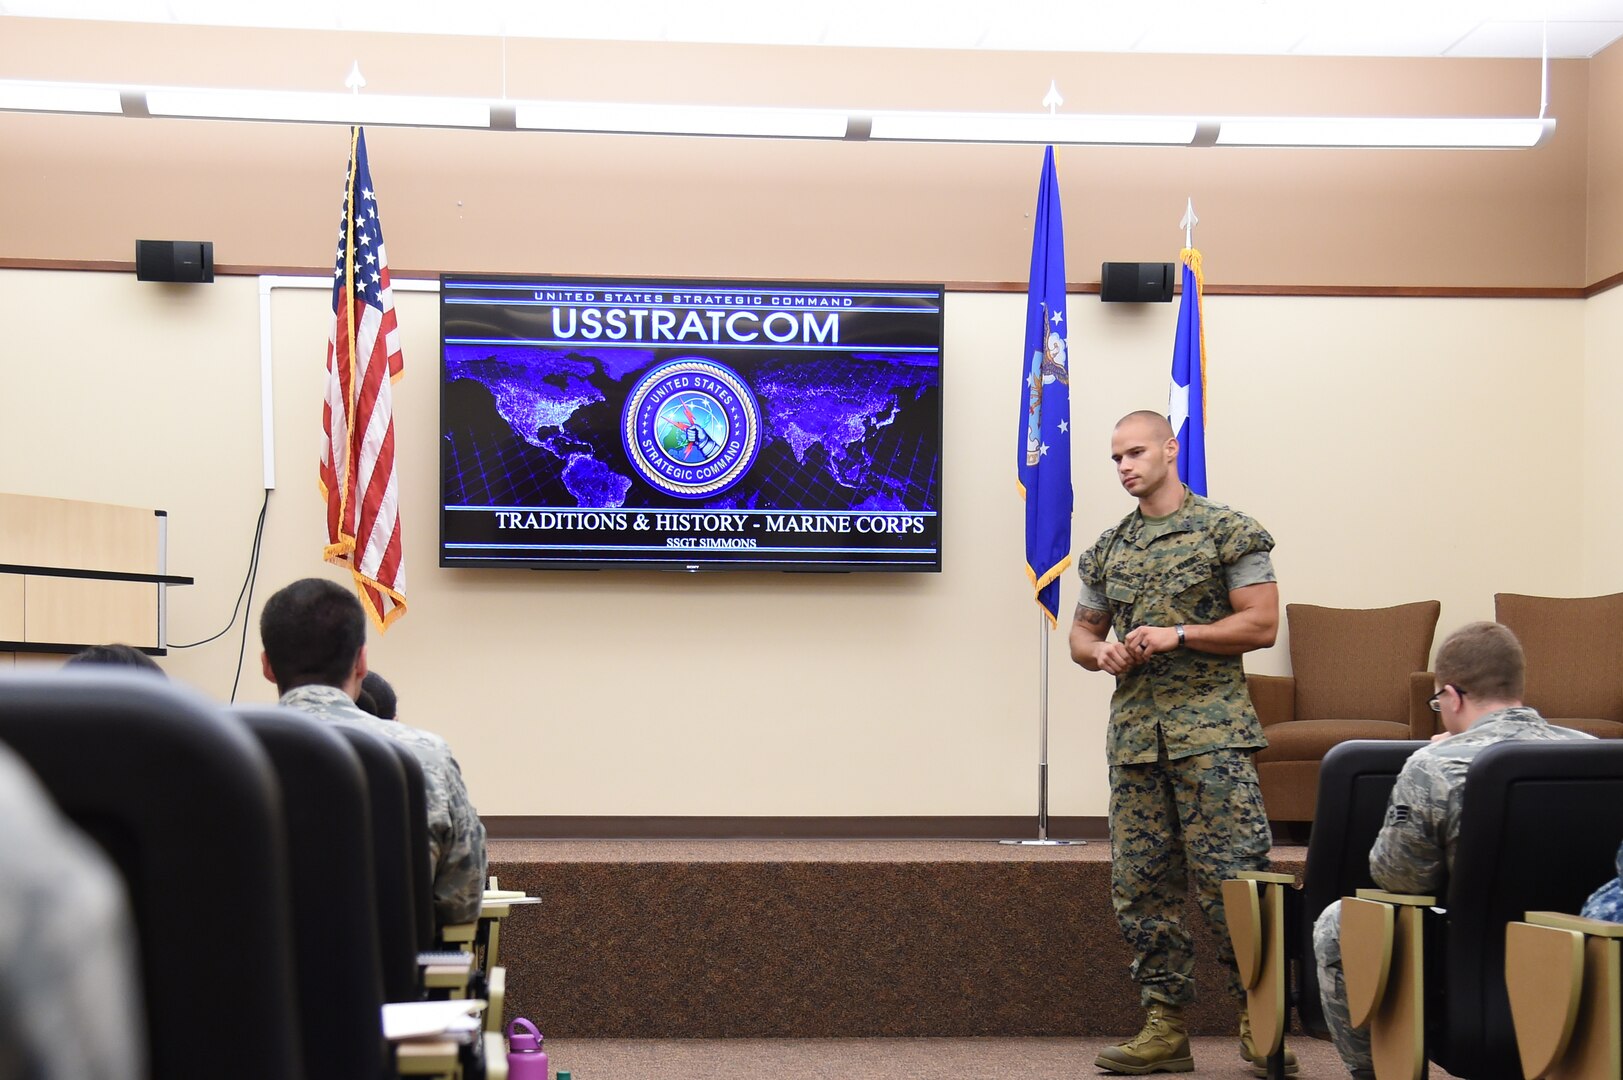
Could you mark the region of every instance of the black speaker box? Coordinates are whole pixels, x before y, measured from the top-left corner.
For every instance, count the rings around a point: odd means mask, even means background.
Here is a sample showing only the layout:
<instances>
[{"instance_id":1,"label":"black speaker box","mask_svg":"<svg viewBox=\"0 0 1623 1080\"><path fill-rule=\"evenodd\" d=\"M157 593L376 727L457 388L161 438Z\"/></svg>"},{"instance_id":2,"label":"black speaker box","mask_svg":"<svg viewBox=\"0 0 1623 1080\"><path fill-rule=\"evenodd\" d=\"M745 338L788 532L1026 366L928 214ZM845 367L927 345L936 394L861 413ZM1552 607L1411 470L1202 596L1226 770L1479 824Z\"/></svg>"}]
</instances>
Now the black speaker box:
<instances>
[{"instance_id":1,"label":"black speaker box","mask_svg":"<svg viewBox=\"0 0 1623 1080\"><path fill-rule=\"evenodd\" d=\"M1101 267L1101 280L1100 299L1105 302L1169 302L1173 296L1174 278L1174 263L1104 262Z\"/></svg>"},{"instance_id":2,"label":"black speaker box","mask_svg":"<svg viewBox=\"0 0 1623 1080\"><path fill-rule=\"evenodd\" d=\"M212 242L136 240L136 268L138 280L170 282L212 282L214 278L213 251Z\"/></svg>"}]
</instances>

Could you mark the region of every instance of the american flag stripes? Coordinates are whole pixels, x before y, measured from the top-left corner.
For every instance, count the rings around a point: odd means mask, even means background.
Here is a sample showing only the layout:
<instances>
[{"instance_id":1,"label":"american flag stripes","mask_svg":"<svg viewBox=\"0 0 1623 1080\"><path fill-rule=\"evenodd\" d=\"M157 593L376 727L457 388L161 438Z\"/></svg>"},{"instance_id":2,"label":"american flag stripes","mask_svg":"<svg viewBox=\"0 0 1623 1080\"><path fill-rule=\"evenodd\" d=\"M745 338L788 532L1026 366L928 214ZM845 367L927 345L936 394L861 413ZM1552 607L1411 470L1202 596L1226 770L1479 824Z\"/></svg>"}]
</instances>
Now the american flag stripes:
<instances>
[{"instance_id":1,"label":"american flag stripes","mask_svg":"<svg viewBox=\"0 0 1623 1080\"><path fill-rule=\"evenodd\" d=\"M381 630L405 612L405 575L399 513L391 382L403 372L399 336L377 202L368 167L363 130L353 127L333 288L334 320L327 351L327 387L324 405L320 485L326 504L327 533L326 560L351 569L361 601Z\"/></svg>"}]
</instances>

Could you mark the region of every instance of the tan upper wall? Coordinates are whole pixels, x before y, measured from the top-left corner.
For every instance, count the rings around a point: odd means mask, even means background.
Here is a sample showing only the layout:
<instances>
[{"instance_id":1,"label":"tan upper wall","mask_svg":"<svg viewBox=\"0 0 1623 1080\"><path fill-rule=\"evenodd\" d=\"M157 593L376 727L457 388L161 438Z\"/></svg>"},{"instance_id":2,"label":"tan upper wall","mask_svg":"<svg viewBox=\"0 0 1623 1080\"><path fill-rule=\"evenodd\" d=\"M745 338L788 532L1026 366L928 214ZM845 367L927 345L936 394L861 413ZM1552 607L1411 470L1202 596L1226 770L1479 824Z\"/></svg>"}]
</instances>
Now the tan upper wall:
<instances>
[{"instance_id":1,"label":"tan upper wall","mask_svg":"<svg viewBox=\"0 0 1623 1080\"><path fill-rule=\"evenodd\" d=\"M1588 209L1586 274L1591 284L1623 272L1623 46L1614 45L1589 61L1591 110L1588 137L1587 205Z\"/></svg>"},{"instance_id":2,"label":"tan upper wall","mask_svg":"<svg viewBox=\"0 0 1623 1080\"><path fill-rule=\"evenodd\" d=\"M1024 280L1040 149L375 129L368 134L393 265L400 271L472 270L1008 282ZM1623 137L1590 120L1591 96L1605 96L1604 117L1623 113L1623 55L1551 64L1551 112L1560 122L1553 141L1537 151L1269 151L1205 148L1063 148L1059 154L1071 280L1096 281L1100 261L1175 259L1185 198L1193 196L1201 220L1197 236L1212 284L1576 288L1623 267L1623 234L1611 171L1589 168L1588 143L1601 137L1611 155ZM525 39L505 42L506 89L511 97L1033 111L1053 77L1073 110L1128 113L1533 115L1539 95L1536 61L1140 56L604 43ZM329 261L346 145L338 127L0 115L0 260L131 260L135 238L212 239L219 265L321 267ZM114 24L6 17L0 39L0 77L333 90L358 58L372 93L436 93L488 97L502 93L504 44L497 39ZM1618 236L1585 243L1586 211Z\"/></svg>"}]
</instances>

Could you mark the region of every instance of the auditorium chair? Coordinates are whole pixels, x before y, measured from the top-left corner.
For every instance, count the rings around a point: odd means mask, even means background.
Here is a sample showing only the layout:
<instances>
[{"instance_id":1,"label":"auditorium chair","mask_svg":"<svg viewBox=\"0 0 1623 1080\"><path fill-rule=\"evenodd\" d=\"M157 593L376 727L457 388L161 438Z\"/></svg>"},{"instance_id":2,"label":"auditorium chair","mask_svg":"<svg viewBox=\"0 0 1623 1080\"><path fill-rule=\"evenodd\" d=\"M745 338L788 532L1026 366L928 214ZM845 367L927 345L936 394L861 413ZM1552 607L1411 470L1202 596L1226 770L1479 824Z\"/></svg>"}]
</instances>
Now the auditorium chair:
<instances>
[{"instance_id":1,"label":"auditorium chair","mask_svg":"<svg viewBox=\"0 0 1623 1080\"><path fill-rule=\"evenodd\" d=\"M250 706L233 710L268 753L284 790L283 817L289 844L290 891L294 937L293 955L304 1048L306 1080L364 1080L392 1075L395 1067L378 1018L384 999L378 943L371 814L366 776L357 753L333 727L303 712L275 706Z\"/></svg>"},{"instance_id":2,"label":"auditorium chair","mask_svg":"<svg viewBox=\"0 0 1623 1080\"><path fill-rule=\"evenodd\" d=\"M426 786L421 762L411 750L396 740L386 739L388 745L400 761L406 784L408 820L412 856L410 862L413 884L413 900L415 937L418 950L428 950L434 948L436 935L434 908L433 866L431 861Z\"/></svg>"},{"instance_id":3,"label":"auditorium chair","mask_svg":"<svg viewBox=\"0 0 1623 1080\"><path fill-rule=\"evenodd\" d=\"M1428 738L1433 732L1430 710L1415 718L1410 707L1410 675L1427 669L1440 604L1435 600L1375 609L1344 609L1305 604L1286 604L1292 674L1288 676L1247 675L1248 689L1269 744L1254 757L1267 814L1271 821L1306 822L1314 820L1320 762L1332 746L1348 740L1407 740Z\"/></svg>"},{"instance_id":4,"label":"auditorium chair","mask_svg":"<svg viewBox=\"0 0 1623 1080\"><path fill-rule=\"evenodd\" d=\"M1295 981L1297 1014L1303 1030L1321 1037L1328 1037L1319 992L1312 940L1314 922L1331 903L1360 889L1376 887L1369 870L1369 854L1384 822L1391 791L1404 764L1415 751L1427 745L1425 740L1359 740L1334 746L1326 756L1321 769L1315 824L1307 852L1295 946L1300 960Z\"/></svg>"},{"instance_id":5,"label":"auditorium chair","mask_svg":"<svg viewBox=\"0 0 1623 1080\"><path fill-rule=\"evenodd\" d=\"M1623 1073L1623 923L1601 921L1563 913L1529 911L1525 920L1507 926L1505 975L1523 1074L1528 1077L1554 1076L1566 1080L1614 1080Z\"/></svg>"},{"instance_id":6,"label":"auditorium chair","mask_svg":"<svg viewBox=\"0 0 1623 1080\"><path fill-rule=\"evenodd\" d=\"M1576 911L1597 883L1613 875L1618 836L1623 834L1623 740L1592 742L1509 742L1486 747L1470 764L1463 798L1461 823L1445 897L1406 897L1369 891L1342 904L1342 947L1350 1011L1355 1022L1369 1021L1378 1074L1385 1080L1419 1077L1428 1058L1453 1075L1481 1080L1520 1080L1521 1070L1505 978L1507 925L1530 911Z\"/></svg>"},{"instance_id":7,"label":"auditorium chair","mask_svg":"<svg viewBox=\"0 0 1623 1080\"><path fill-rule=\"evenodd\" d=\"M413 870L410 811L405 769L390 740L354 725L332 724L332 729L348 741L359 757L367 782L373 829L374 878L377 898L379 948L384 994L393 1003L422 997L417 964L416 883Z\"/></svg>"},{"instance_id":8,"label":"auditorium chair","mask_svg":"<svg viewBox=\"0 0 1623 1080\"><path fill-rule=\"evenodd\" d=\"M28 763L68 817L106 850L126 883L135 919L152 1076L172 1080L229 1076L243 1080L294 1080L302 1074L299 1026L294 1000L287 864L280 788L267 755L241 723L195 693L147 675L101 670L15 674L0 679L0 737ZM76 1018L80 1025L94 1025L94 1014Z\"/></svg>"},{"instance_id":9,"label":"auditorium chair","mask_svg":"<svg viewBox=\"0 0 1623 1080\"><path fill-rule=\"evenodd\" d=\"M404 992L390 1001L416 1001L432 988L416 965L416 939L402 941L398 921L410 915L399 899L380 895L375 884L380 846L397 852L385 859L413 912L431 903L432 881L428 868L426 796L420 762L398 742L353 726L323 722L296 710L260 706L237 709L237 714L265 744L287 790L301 792L300 806L287 808L296 932L295 956L307 1042L308 1080L437 1075L444 1060L454 1057L463 1080L501 1072L494 1041L486 1038L466 1047L439 1041L411 1041L391 1047L383 1040L379 1017L385 999L382 980L380 917L389 912L397 922L393 947L405 950L408 962L396 964ZM406 818L393 829L376 827L371 779L379 781L388 808L403 799ZM448 971L440 985L458 996L470 996L466 970L458 977ZM310 919L320 923L314 932L307 932Z\"/></svg>"},{"instance_id":10,"label":"auditorium chair","mask_svg":"<svg viewBox=\"0 0 1623 1080\"><path fill-rule=\"evenodd\" d=\"M1501 593L1495 595L1495 619L1510 628L1521 642L1526 658L1524 702L1555 725L1578 729L1603 738L1623 738L1623 593L1594 597L1560 598Z\"/></svg>"},{"instance_id":11,"label":"auditorium chair","mask_svg":"<svg viewBox=\"0 0 1623 1080\"><path fill-rule=\"evenodd\" d=\"M1314 827L1300 891L1288 888L1288 878L1271 874L1248 874L1223 886L1225 906L1257 1043L1266 1050L1277 1032L1281 1036L1294 1004L1302 1031L1321 1037L1328 1035L1319 994L1312 939L1313 922L1333 900L1372 884L1367 858L1382 825L1395 779L1411 753L1427 744L1423 741L1355 740L1334 745L1326 754L1320 771Z\"/></svg>"}]
</instances>

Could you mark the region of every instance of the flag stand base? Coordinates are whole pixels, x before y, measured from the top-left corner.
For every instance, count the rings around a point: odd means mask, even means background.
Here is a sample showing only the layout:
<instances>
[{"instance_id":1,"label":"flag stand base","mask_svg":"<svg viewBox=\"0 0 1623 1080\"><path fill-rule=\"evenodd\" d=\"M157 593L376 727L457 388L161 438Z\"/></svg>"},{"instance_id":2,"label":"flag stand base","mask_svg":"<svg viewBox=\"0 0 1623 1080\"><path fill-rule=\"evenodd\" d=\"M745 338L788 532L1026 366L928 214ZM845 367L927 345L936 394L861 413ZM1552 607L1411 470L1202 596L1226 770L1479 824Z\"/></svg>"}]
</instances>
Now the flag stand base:
<instances>
[{"instance_id":1,"label":"flag stand base","mask_svg":"<svg viewBox=\"0 0 1623 1080\"><path fill-rule=\"evenodd\" d=\"M1004 839L996 842L1003 845L1034 846L1057 846L1086 845L1087 841L1083 840L1059 839L1023 839L1019 840L1009 839Z\"/></svg>"}]
</instances>

